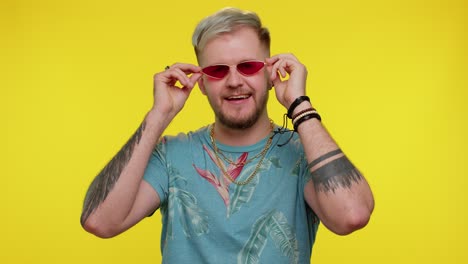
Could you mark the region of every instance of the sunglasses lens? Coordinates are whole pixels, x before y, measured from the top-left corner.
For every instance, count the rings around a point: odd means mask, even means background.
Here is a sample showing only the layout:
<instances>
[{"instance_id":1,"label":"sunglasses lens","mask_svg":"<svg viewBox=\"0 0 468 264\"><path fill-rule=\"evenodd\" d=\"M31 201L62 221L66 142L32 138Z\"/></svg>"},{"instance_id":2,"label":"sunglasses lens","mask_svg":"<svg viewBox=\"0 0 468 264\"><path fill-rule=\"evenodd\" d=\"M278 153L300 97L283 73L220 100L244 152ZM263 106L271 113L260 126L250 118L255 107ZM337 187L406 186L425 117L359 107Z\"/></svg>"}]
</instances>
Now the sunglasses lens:
<instances>
[{"instance_id":1,"label":"sunglasses lens","mask_svg":"<svg viewBox=\"0 0 468 264\"><path fill-rule=\"evenodd\" d=\"M214 78L221 79L223 78L228 74L229 70L229 66L225 65L212 65L214 66L209 66L202 69L202 72L207 75Z\"/></svg>"},{"instance_id":2,"label":"sunglasses lens","mask_svg":"<svg viewBox=\"0 0 468 264\"><path fill-rule=\"evenodd\" d=\"M265 63L260 61L247 61L241 63L237 65L237 70L242 74L248 76L252 75L256 73L262 69L264 67ZM206 67L202 69L202 72L210 77L217 79L222 79L228 74L230 69L228 65L223 65L219 64L221 65L214 65Z\"/></svg>"},{"instance_id":3,"label":"sunglasses lens","mask_svg":"<svg viewBox=\"0 0 468 264\"><path fill-rule=\"evenodd\" d=\"M238 71L245 75L252 75L256 73L261 70L264 66L265 65L263 62L257 61L246 61L248 62L243 62L237 65L237 67Z\"/></svg>"}]
</instances>

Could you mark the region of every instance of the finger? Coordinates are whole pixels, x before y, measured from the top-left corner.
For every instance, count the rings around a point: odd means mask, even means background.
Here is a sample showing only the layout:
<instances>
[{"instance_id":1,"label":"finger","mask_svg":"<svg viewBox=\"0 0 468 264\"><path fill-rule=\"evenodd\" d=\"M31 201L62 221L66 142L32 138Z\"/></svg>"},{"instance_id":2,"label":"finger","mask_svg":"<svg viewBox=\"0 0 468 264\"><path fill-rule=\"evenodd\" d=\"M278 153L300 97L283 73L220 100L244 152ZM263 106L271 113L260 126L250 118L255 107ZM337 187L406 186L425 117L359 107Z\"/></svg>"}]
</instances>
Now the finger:
<instances>
[{"instance_id":1,"label":"finger","mask_svg":"<svg viewBox=\"0 0 468 264\"><path fill-rule=\"evenodd\" d=\"M193 89L195 85L202 75L201 73L194 73L188 77L189 81L187 85L183 85L182 89L190 89L191 92L192 87Z\"/></svg>"},{"instance_id":2,"label":"finger","mask_svg":"<svg viewBox=\"0 0 468 264\"><path fill-rule=\"evenodd\" d=\"M188 80L187 83L179 81L180 82L182 86L181 89L183 90L187 90L187 88L190 92L193 89L198 80L203 75L200 73L193 73L193 74L189 76L185 76L187 79Z\"/></svg>"},{"instance_id":3,"label":"finger","mask_svg":"<svg viewBox=\"0 0 468 264\"><path fill-rule=\"evenodd\" d=\"M191 86L193 86L191 87L195 86L196 82L204 75L201 73L195 73L193 74L189 77L189 78L192 84Z\"/></svg>"},{"instance_id":4,"label":"finger","mask_svg":"<svg viewBox=\"0 0 468 264\"><path fill-rule=\"evenodd\" d=\"M179 68L176 68L175 71L178 75L179 76L178 80L180 84L184 87L187 86L191 86L192 84L189 78L186 73Z\"/></svg>"},{"instance_id":5,"label":"finger","mask_svg":"<svg viewBox=\"0 0 468 264\"><path fill-rule=\"evenodd\" d=\"M267 64L268 64L272 65L271 74L270 78L273 79L276 77L277 72L279 72L284 79L287 75L287 73L290 73L290 67L292 63L296 63L299 62L295 56L291 54L279 54L266 59Z\"/></svg>"},{"instance_id":6,"label":"finger","mask_svg":"<svg viewBox=\"0 0 468 264\"><path fill-rule=\"evenodd\" d=\"M280 87L280 85L282 82L280 78L274 78L276 79L272 79L272 82L275 89L275 90L279 89L277 88Z\"/></svg>"},{"instance_id":7,"label":"finger","mask_svg":"<svg viewBox=\"0 0 468 264\"><path fill-rule=\"evenodd\" d=\"M201 68L198 66L192 64L180 63L176 63L171 66L171 69L176 69L180 71L187 76L187 78L179 79L179 82L184 86L189 86L193 87L198 79L201 75ZM191 74L192 76L193 74L197 74L194 78L190 78ZM182 81L183 79L188 81Z\"/></svg>"},{"instance_id":8,"label":"finger","mask_svg":"<svg viewBox=\"0 0 468 264\"><path fill-rule=\"evenodd\" d=\"M194 86L185 86L181 88L181 92L182 91L188 96L191 92L193 90Z\"/></svg>"},{"instance_id":9,"label":"finger","mask_svg":"<svg viewBox=\"0 0 468 264\"><path fill-rule=\"evenodd\" d=\"M275 67L271 67L270 72L271 72L270 75L270 80L273 80L277 78L277 71L273 68Z\"/></svg>"},{"instance_id":10,"label":"finger","mask_svg":"<svg viewBox=\"0 0 468 264\"><path fill-rule=\"evenodd\" d=\"M289 74L297 70L299 72L306 68L298 61L296 60L286 59L284 60L282 60L280 69L281 68L286 72Z\"/></svg>"},{"instance_id":11,"label":"finger","mask_svg":"<svg viewBox=\"0 0 468 264\"><path fill-rule=\"evenodd\" d=\"M278 60L274 65L272 70L276 73L279 72L282 78L285 78L287 76L287 72L288 62L287 60L281 59L282 60Z\"/></svg>"},{"instance_id":12,"label":"finger","mask_svg":"<svg viewBox=\"0 0 468 264\"><path fill-rule=\"evenodd\" d=\"M268 65L272 65L274 64L280 59L278 55L276 55L269 58L266 58L265 61Z\"/></svg>"},{"instance_id":13,"label":"finger","mask_svg":"<svg viewBox=\"0 0 468 264\"><path fill-rule=\"evenodd\" d=\"M266 60L271 60L276 61L281 59L285 59L292 60L298 62L300 62L299 61L295 55L291 53L281 53L283 54L278 54L273 56Z\"/></svg>"},{"instance_id":14,"label":"finger","mask_svg":"<svg viewBox=\"0 0 468 264\"><path fill-rule=\"evenodd\" d=\"M200 78L201 78L203 74L201 73L194 73L189 77L191 84L187 86L182 87L181 90L188 96L189 96L191 92L195 86L195 85Z\"/></svg>"},{"instance_id":15,"label":"finger","mask_svg":"<svg viewBox=\"0 0 468 264\"><path fill-rule=\"evenodd\" d=\"M284 78L287 76L287 72L286 68L288 67L288 62L285 60L281 60L279 63L278 69L283 79Z\"/></svg>"},{"instance_id":16,"label":"finger","mask_svg":"<svg viewBox=\"0 0 468 264\"><path fill-rule=\"evenodd\" d=\"M280 65L280 61L279 60L275 60L274 64L272 65L271 72L271 76L270 76L272 80L278 77L277 75L278 73L278 69Z\"/></svg>"},{"instance_id":17,"label":"finger","mask_svg":"<svg viewBox=\"0 0 468 264\"><path fill-rule=\"evenodd\" d=\"M172 68L168 70L167 70L161 74L162 79L160 80L164 83L170 86L174 86L177 81L179 81L183 87L184 86L189 85L189 80L186 74L181 70L177 68Z\"/></svg>"},{"instance_id":18,"label":"finger","mask_svg":"<svg viewBox=\"0 0 468 264\"><path fill-rule=\"evenodd\" d=\"M181 70L186 74L190 74L194 73L201 72L201 67L192 64L182 63L175 63L169 68L177 68Z\"/></svg>"}]
</instances>

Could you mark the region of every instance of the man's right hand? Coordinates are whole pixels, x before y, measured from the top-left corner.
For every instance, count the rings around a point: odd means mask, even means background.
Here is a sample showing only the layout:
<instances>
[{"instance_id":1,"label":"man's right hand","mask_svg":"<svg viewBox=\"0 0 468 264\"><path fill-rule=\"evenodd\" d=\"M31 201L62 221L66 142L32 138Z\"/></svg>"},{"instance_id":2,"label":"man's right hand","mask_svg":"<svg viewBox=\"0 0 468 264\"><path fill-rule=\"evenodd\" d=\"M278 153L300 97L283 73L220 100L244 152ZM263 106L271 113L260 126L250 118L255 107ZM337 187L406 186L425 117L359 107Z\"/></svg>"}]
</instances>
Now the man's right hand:
<instances>
[{"instance_id":1,"label":"man's right hand","mask_svg":"<svg viewBox=\"0 0 468 264\"><path fill-rule=\"evenodd\" d=\"M198 80L202 75L201 68L193 64L175 63L164 71L154 75L154 99L153 110L171 119L182 109L190 93ZM180 83L181 87L176 84Z\"/></svg>"}]
</instances>

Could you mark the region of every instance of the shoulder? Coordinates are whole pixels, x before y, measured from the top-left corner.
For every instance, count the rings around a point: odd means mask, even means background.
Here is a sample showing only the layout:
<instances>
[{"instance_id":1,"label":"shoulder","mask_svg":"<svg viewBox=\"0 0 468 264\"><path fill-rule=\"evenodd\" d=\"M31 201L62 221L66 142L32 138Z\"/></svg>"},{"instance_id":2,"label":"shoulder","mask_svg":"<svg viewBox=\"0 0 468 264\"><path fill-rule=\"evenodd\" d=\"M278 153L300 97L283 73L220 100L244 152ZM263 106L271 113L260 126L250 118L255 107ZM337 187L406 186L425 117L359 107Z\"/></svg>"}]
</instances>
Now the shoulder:
<instances>
[{"instance_id":1,"label":"shoulder","mask_svg":"<svg viewBox=\"0 0 468 264\"><path fill-rule=\"evenodd\" d=\"M206 126L197 130L184 133L182 132L176 135L165 135L160 139L158 143L153 150L152 154L152 158L161 160L165 162L167 161L167 159L174 155L178 157L182 153L189 153L198 146L202 144L207 141L208 135L208 127Z\"/></svg>"},{"instance_id":2,"label":"shoulder","mask_svg":"<svg viewBox=\"0 0 468 264\"><path fill-rule=\"evenodd\" d=\"M159 144L158 143L158 148L168 149L169 148L181 148L190 146L190 144L198 144L203 142L206 140L208 133L208 126L204 126L194 131L182 132L176 135L166 135L162 137Z\"/></svg>"}]
</instances>

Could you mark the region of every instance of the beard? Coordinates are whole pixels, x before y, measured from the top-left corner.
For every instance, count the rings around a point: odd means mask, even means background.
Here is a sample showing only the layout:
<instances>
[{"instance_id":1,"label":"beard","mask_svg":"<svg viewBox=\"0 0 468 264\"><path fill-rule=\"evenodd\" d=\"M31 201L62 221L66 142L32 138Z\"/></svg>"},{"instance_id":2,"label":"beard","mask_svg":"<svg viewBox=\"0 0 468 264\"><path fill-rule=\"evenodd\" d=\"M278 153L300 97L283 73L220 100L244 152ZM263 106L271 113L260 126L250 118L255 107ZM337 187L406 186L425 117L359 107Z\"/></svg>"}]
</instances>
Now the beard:
<instances>
[{"instance_id":1,"label":"beard","mask_svg":"<svg viewBox=\"0 0 468 264\"><path fill-rule=\"evenodd\" d=\"M260 117L263 113L265 111L268 99L269 94L267 89L264 94L260 98L260 99L256 105L254 110L246 116L241 118L239 117L234 117L230 116L226 113L223 112L220 108L216 106L209 100L211 106L213 110L218 121L223 125L229 128L234 129L246 129L251 127L258 121Z\"/></svg>"}]
</instances>

